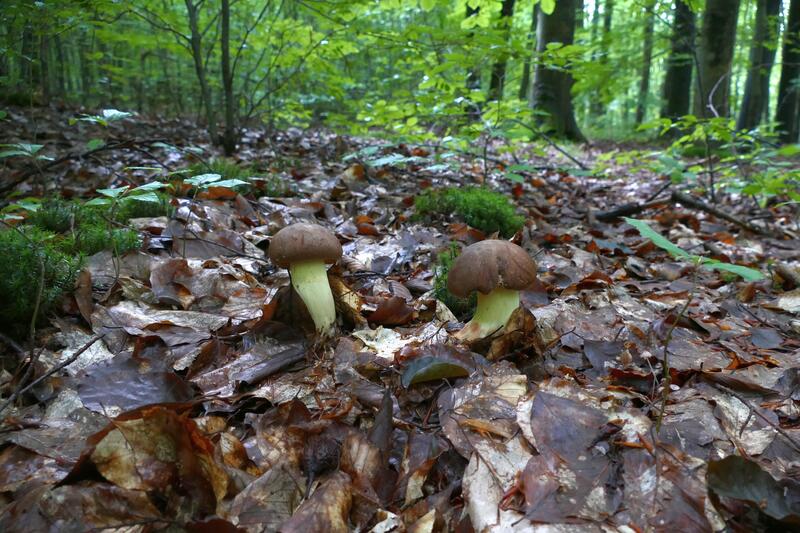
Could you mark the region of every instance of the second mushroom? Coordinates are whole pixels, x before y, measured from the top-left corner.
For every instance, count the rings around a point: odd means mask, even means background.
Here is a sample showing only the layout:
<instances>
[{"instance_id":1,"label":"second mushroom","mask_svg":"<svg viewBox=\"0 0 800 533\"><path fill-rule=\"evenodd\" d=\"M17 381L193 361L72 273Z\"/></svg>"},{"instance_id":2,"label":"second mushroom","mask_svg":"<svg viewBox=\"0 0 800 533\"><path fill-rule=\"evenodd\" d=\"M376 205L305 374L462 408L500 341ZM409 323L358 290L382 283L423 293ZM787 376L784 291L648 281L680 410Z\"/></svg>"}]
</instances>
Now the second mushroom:
<instances>
[{"instance_id":1,"label":"second mushroom","mask_svg":"<svg viewBox=\"0 0 800 533\"><path fill-rule=\"evenodd\" d=\"M455 335L460 339L466 341L476 340L488 336L504 327L512 313L519 307L520 301L519 291L530 286L536 280L536 263L522 248L510 242L502 240L484 240L467 247L455 261L449 271L447 285L449 291L459 297L466 298L474 291L478 291L476 311L471 321Z\"/></svg>"}]
</instances>

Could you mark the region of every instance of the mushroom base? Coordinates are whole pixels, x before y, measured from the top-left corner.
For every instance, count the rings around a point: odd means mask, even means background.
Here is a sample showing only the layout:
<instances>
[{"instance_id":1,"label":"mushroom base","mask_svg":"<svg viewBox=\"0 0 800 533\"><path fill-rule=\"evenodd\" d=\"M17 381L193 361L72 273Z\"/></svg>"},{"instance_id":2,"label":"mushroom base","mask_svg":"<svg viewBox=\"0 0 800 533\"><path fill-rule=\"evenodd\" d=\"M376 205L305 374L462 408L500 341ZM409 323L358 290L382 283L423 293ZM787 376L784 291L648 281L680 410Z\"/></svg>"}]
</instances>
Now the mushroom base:
<instances>
[{"instance_id":1,"label":"mushroom base","mask_svg":"<svg viewBox=\"0 0 800 533\"><path fill-rule=\"evenodd\" d=\"M327 275L326 264L320 260L315 261L303 261L291 264L289 270L292 286L305 304L314 323L317 332L321 334L329 334L332 330L336 319L335 306Z\"/></svg>"},{"instance_id":2,"label":"mushroom base","mask_svg":"<svg viewBox=\"0 0 800 533\"><path fill-rule=\"evenodd\" d=\"M497 288L488 294L478 293L476 311L471 321L455 335L461 340L470 341L486 337L503 328L511 315L519 306L520 302L519 291L501 288Z\"/></svg>"}]
</instances>

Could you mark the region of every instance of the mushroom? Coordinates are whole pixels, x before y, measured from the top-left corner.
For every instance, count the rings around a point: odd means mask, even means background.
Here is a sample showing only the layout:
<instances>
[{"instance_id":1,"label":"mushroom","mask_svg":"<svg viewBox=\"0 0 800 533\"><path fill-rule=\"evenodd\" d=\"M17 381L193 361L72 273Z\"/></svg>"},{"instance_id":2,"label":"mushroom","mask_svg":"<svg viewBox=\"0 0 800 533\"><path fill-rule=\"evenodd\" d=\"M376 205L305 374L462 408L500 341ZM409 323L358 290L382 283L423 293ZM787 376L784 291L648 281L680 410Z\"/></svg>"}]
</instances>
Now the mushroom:
<instances>
[{"instance_id":1,"label":"mushroom","mask_svg":"<svg viewBox=\"0 0 800 533\"><path fill-rule=\"evenodd\" d=\"M447 284L448 290L456 296L464 298L474 291L478 291L476 311L471 321L455 335L466 342L483 338L504 327L509 318L520 302L519 291L531 285L536 280L536 263L522 248L510 242L502 240L484 240L467 247L455 261L449 271Z\"/></svg>"},{"instance_id":2,"label":"mushroom","mask_svg":"<svg viewBox=\"0 0 800 533\"><path fill-rule=\"evenodd\" d=\"M277 232L270 242L269 253L270 259L278 266L288 269L293 287L305 304L314 323L317 332L326 336L331 332L336 319L334 302L327 276L326 265L336 262L342 255L342 248L336 236L329 230L319 225L304 223L297 223L286 227Z\"/></svg>"}]
</instances>

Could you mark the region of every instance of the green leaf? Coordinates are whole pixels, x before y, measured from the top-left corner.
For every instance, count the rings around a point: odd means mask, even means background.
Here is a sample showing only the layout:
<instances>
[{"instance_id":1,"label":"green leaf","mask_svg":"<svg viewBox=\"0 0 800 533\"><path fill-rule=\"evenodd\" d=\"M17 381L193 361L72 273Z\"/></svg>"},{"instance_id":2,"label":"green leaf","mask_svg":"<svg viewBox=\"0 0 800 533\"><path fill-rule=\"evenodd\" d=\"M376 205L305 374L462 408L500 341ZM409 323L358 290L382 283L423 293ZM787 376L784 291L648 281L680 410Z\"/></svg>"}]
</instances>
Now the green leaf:
<instances>
[{"instance_id":1,"label":"green leaf","mask_svg":"<svg viewBox=\"0 0 800 533\"><path fill-rule=\"evenodd\" d=\"M702 266L711 269L727 271L740 276L747 281L758 281L766 277L759 271L748 267L712 260L704 260Z\"/></svg>"},{"instance_id":2,"label":"green leaf","mask_svg":"<svg viewBox=\"0 0 800 533\"><path fill-rule=\"evenodd\" d=\"M525 180L523 176L519 174L513 173L506 173L505 176L508 179L513 182L520 183L524 183Z\"/></svg>"},{"instance_id":3,"label":"green leaf","mask_svg":"<svg viewBox=\"0 0 800 533\"><path fill-rule=\"evenodd\" d=\"M434 8L436 4L436 0L420 0L420 6L425 12L430 11Z\"/></svg>"},{"instance_id":4,"label":"green leaf","mask_svg":"<svg viewBox=\"0 0 800 533\"><path fill-rule=\"evenodd\" d=\"M112 204L112 200L108 198L95 198L86 202L84 205L89 206L108 206Z\"/></svg>"},{"instance_id":5,"label":"green leaf","mask_svg":"<svg viewBox=\"0 0 800 533\"><path fill-rule=\"evenodd\" d=\"M693 256L670 241L651 228L646 222L640 220L624 217L624 220L638 230L641 236L649 239L657 246L665 250L674 256L687 259Z\"/></svg>"},{"instance_id":6,"label":"green leaf","mask_svg":"<svg viewBox=\"0 0 800 533\"><path fill-rule=\"evenodd\" d=\"M2 110L0 110L0 120L2 120L6 118L8 114L6 111Z\"/></svg>"},{"instance_id":7,"label":"green leaf","mask_svg":"<svg viewBox=\"0 0 800 533\"><path fill-rule=\"evenodd\" d=\"M445 360L431 356L425 356L414 360L408 365L403 373L401 380L403 386L407 388L411 385L422 382L436 380L453 377L467 377L470 373L470 368L453 360Z\"/></svg>"},{"instance_id":8,"label":"green leaf","mask_svg":"<svg viewBox=\"0 0 800 533\"><path fill-rule=\"evenodd\" d=\"M92 139L87 142L87 148L90 150L94 150L99 148L105 145L106 144L104 140L96 138Z\"/></svg>"},{"instance_id":9,"label":"green leaf","mask_svg":"<svg viewBox=\"0 0 800 533\"><path fill-rule=\"evenodd\" d=\"M185 183L198 187L211 183L220 181L223 177L219 174L208 173L192 177L185 180Z\"/></svg>"},{"instance_id":10,"label":"green leaf","mask_svg":"<svg viewBox=\"0 0 800 533\"><path fill-rule=\"evenodd\" d=\"M144 202L145 203L161 203L161 198L154 192L145 192L144 194L140 194L128 196L123 200Z\"/></svg>"},{"instance_id":11,"label":"green leaf","mask_svg":"<svg viewBox=\"0 0 800 533\"><path fill-rule=\"evenodd\" d=\"M541 0L540 4L542 12L548 15L552 14L555 8L555 4L556 0Z\"/></svg>"},{"instance_id":12,"label":"green leaf","mask_svg":"<svg viewBox=\"0 0 800 533\"><path fill-rule=\"evenodd\" d=\"M131 191L131 195L135 195L141 192L148 192L162 189L167 186L165 183L158 181L152 181L154 182L149 182L138 187L137 187Z\"/></svg>"},{"instance_id":13,"label":"green leaf","mask_svg":"<svg viewBox=\"0 0 800 533\"><path fill-rule=\"evenodd\" d=\"M243 185L246 186L251 185L247 182L239 179L234 178L205 184L200 187L202 188L215 187L232 188Z\"/></svg>"},{"instance_id":14,"label":"green leaf","mask_svg":"<svg viewBox=\"0 0 800 533\"><path fill-rule=\"evenodd\" d=\"M124 186L124 187L108 189L98 189L97 192L102 195L111 198L117 198L121 196L127 192L129 188L128 186Z\"/></svg>"}]
</instances>

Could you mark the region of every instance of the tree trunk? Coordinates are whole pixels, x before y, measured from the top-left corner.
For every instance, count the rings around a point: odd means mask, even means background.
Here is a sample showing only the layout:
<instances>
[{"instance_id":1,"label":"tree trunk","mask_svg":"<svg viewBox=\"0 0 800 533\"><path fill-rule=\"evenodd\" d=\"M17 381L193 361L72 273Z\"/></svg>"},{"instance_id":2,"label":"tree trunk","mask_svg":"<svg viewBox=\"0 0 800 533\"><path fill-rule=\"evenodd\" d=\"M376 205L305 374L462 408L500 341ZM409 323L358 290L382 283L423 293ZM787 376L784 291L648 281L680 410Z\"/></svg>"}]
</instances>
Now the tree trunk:
<instances>
[{"instance_id":1,"label":"tree trunk","mask_svg":"<svg viewBox=\"0 0 800 533\"><path fill-rule=\"evenodd\" d=\"M740 0L707 0L700 37L698 60L698 73L697 88L694 100L694 114L700 117L729 116L729 106L731 72Z\"/></svg>"},{"instance_id":2,"label":"tree trunk","mask_svg":"<svg viewBox=\"0 0 800 533\"><path fill-rule=\"evenodd\" d=\"M527 54L524 61L522 74L518 96L520 100L530 100L530 88L531 66L532 52ZM534 45L533 39L536 31L539 4L537 3L533 5L531 23L527 41L529 49L533 49Z\"/></svg>"},{"instance_id":3,"label":"tree trunk","mask_svg":"<svg viewBox=\"0 0 800 533\"><path fill-rule=\"evenodd\" d=\"M488 92L488 101L494 100L498 101L502 100L505 79L508 59L508 54L504 51L498 60L492 67L489 91ZM505 42L507 43L510 33L514 9L515 0L503 0L501 8L500 19L499 25L503 32Z\"/></svg>"},{"instance_id":4,"label":"tree trunk","mask_svg":"<svg viewBox=\"0 0 800 533\"><path fill-rule=\"evenodd\" d=\"M539 121L544 123L559 136L579 141L585 141L575 119L571 91L574 80L568 70L550 68L537 63L534 75L532 106L535 110L547 113L549 117ZM547 16L543 11L539 11L537 30L537 52L541 53L545 51L548 43L555 42L568 45L573 43L575 26L575 0L558 0L554 12Z\"/></svg>"},{"instance_id":5,"label":"tree trunk","mask_svg":"<svg viewBox=\"0 0 800 533\"><path fill-rule=\"evenodd\" d=\"M51 93L50 86L50 79L49 65L50 67L49 54L50 50L49 43L49 38L46 34L40 36L39 64L40 84L42 104L47 106L50 102Z\"/></svg>"},{"instance_id":6,"label":"tree trunk","mask_svg":"<svg viewBox=\"0 0 800 533\"><path fill-rule=\"evenodd\" d=\"M19 59L21 85L16 89L19 91L29 91L33 92L34 80L34 66L32 60L34 56L34 37L30 25L26 24L22 34L21 55Z\"/></svg>"},{"instance_id":7,"label":"tree trunk","mask_svg":"<svg viewBox=\"0 0 800 533\"><path fill-rule=\"evenodd\" d=\"M757 7L754 36L750 51L749 66L741 108L737 123L737 129L752 129L758 126L765 115L769 98L769 80L775 57L779 32L779 14L782 0L757 0Z\"/></svg>"},{"instance_id":8,"label":"tree trunk","mask_svg":"<svg viewBox=\"0 0 800 533\"><path fill-rule=\"evenodd\" d=\"M466 82L466 88L468 93L472 93L474 91L479 91L481 87L481 81L480 70L476 67L470 67L467 73ZM469 120L474 121L479 120L481 115L481 107L479 103L471 101L470 94L468 94L468 104L467 115ZM468 3L466 6L466 19L479 13L480 7L473 8ZM468 39L472 37L473 33L468 33Z\"/></svg>"},{"instance_id":9,"label":"tree trunk","mask_svg":"<svg viewBox=\"0 0 800 533\"><path fill-rule=\"evenodd\" d=\"M236 135L234 107L233 81L230 58L230 5L229 0L222 0L221 5L221 60L225 116L225 128L223 138L223 146L226 157L234 154L236 149Z\"/></svg>"},{"instance_id":10,"label":"tree trunk","mask_svg":"<svg viewBox=\"0 0 800 533\"><path fill-rule=\"evenodd\" d=\"M780 140L785 143L793 143L798 141L798 136L800 116L800 0L791 0L789 10L783 42L782 55L782 65L775 119Z\"/></svg>"},{"instance_id":11,"label":"tree trunk","mask_svg":"<svg viewBox=\"0 0 800 533\"><path fill-rule=\"evenodd\" d=\"M684 0L676 0L672 30L670 54L667 61L667 69L662 89L662 95L664 102L661 112L661 117L674 120L681 116L688 114L690 110L693 62L692 57L694 48L695 32L695 14Z\"/></svg>"},{"instance_id":12,"label":"tree trunk","mask_svg":"<svg viewBox=\"0 0 800 533\"><path fill-rule=\"evenodd\" d=\"M643 45L643 56L635 120L636 125L641 124L645 116L648 93L649 93L651 64L652 64L654 26L654 16L655 0L649 0L646 6L645 23Z\"/></svg>"},{"instance_id":13,"label":"tree trunk","mask_svg":"<svg viewBox=\"0 0 800 533\"><path fill-rule=\"evenodd\" d=\"M202 48L202 36L199 29L198 14L198 5L194 4L193 0L185 0L189 20L189 24L191 35L191 47L194 64L201 91L202 104L204 108L209 136L213 144L218 144L217 128L210 88L207 81Z\"/></svg>"},{"instance_id":14,"label":"tree trunk","mask_svg":"<svg viewBox=\"0 0 800 533\"><path fill-rule=\"evenodd\" d=\"M67 92L66 81L67 73L67 67L63 47L63 41L58 33L54 38L56 62L57 62L56 69L56 85L58 92L57 97L62 100L66 98Z\"/></svg>"},{"instance_id":15,"label":"tree trunk","mask_svg":"<svg viewBox=\"0 0 800 533\"><path fill-rule=\"evenodd\" d=\"M607 64L607 57L610 46L610 34L612 26L613 16L614 0L605 0L603 10L603 21L602 32L600 36L600 41L599 45L602 49L602 53L595 52L593 60L603 67ZM601 116L605 111L605 106L601 98L594 98L590 106L590 114L593 116ZM595 0L596 10L600 0Z\"/></svg>"}]
</instances>

